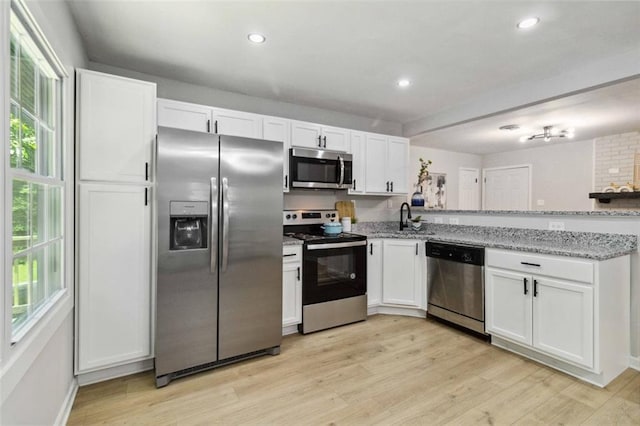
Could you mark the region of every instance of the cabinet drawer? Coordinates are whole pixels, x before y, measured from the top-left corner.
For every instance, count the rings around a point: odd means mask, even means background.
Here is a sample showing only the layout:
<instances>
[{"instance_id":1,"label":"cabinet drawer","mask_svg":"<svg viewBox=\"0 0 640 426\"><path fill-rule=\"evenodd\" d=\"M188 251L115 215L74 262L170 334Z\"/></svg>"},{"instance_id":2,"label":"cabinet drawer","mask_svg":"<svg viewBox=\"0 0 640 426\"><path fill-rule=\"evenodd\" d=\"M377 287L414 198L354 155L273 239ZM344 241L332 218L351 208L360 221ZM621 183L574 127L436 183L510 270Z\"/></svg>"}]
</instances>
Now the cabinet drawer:
<instances>
[{"instance_id":1,"label":"cabinet drawer","mask_svg":"<svg viewBox=\"0 0 640 426\"><path fill-rule=\"evenodd\" d=\"M302 251L300 246L283 246L283 263L288 263L301 262L301 253Z\"/></svg>"},{"instance_id":2,"label":"cabinet drawer","mask_svg":"<svg viewBox=\"0 0 640 426\"><path fill-rule=\"evenodd\" d=\"M593 262L586 260L556 256L538 255L521 252L491 249L487 249L486 252L485 262L487 266L523 272L535 275L542 275L588 283L593 283Z\"/></svg>"}]
</instances>

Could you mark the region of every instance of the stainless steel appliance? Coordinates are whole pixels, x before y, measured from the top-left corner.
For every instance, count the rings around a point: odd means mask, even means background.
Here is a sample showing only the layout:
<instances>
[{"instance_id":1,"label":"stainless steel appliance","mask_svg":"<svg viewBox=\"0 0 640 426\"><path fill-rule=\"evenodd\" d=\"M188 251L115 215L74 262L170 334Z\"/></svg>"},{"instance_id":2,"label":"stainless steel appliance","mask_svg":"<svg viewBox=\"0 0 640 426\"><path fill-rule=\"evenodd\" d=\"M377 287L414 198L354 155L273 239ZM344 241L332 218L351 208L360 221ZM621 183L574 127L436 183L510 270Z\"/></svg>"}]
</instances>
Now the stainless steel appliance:
<instances>
[{"instance_id":1,"label":"stainless steel appliance","mask_svg":"<svg viewBox=\"0 0 640 426\"><path fill-rule=\"evenodd\" d=\"M448 321L479 333L485 334L484 295L484 247L434 242L426 242L427 263L428 315Z\"/></svg>"},{"instance_id":2,"label":"stainless steel appliance","mask_svg":"<svg viewBox=\"0 0 640 426\"><path fill-rule=\"evenodd\" d=\"M158 213L156 357L155 362L156 383L158 387L168 384L171 379L261 353L278 354L281 341L282 313L282 143L194 132L160 127L157 146L157 209Z\"/></svg>"},{"instance_id":3,"label":"stainless steel appliance","mask_svg":"<svg viewBox=\"0 0 640 426\"><path fill-rule=\"evenodd\" d=\"M322 227L323 223L337 220L338 212L334 210L322 210L308 211L284 211L284 230L286 235L303 240L303 266L302 299L303 304L302 321L298 328L304 334L354 322L365 320L367 316L366 275L367 269L366 236L347 233L325 235Z\"/></svg>"},{"instance_id":4,"label":"stainless steel appliance","mask_svg":"<svg viewBox=\"0 0 640 426\"><path fill-rule=\"evenodd\" d=\"M289 166L290 164L291 187L296 188L325 189L349 189L352 185L352 154L322 150L293 148L290 151Z\"/></svg>"}]
</instances>

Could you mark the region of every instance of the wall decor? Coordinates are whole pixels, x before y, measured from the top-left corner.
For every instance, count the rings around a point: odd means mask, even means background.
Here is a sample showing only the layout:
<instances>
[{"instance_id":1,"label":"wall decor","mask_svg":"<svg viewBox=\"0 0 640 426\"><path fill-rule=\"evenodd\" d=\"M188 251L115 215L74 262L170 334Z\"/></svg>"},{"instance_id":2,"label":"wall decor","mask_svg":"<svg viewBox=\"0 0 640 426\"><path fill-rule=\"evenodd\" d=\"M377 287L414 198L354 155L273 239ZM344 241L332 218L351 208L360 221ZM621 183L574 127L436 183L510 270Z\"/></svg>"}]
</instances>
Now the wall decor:
<instances>
[{"instance_id":1,"label":"wall decor","mask_svg":"<svg viewBox=\"0 0 640 426\"><path fill-rule=\"evenodd\" d=\"M426 179L425 198L425 209L446 209L446 173L429 173Z\"/></svg>"}]
</instances>

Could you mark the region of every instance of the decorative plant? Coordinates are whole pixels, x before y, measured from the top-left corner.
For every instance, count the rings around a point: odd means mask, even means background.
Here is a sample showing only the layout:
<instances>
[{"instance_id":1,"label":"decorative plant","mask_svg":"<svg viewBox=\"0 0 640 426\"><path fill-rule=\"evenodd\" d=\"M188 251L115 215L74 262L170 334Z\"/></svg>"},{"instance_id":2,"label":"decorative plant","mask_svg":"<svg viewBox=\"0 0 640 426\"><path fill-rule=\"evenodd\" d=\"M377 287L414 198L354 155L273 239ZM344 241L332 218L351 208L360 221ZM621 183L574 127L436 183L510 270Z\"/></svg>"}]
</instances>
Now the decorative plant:
<instances>
[{"instance_id":1,"label":"decorative plant","mask_svg":"<svg viewBox=\"0 0 640 426\"><path fill-rule=\"evenodd\" d=\"M418 185L420 185L425 182L429 174L428 169L429 165L431 165L433 161L429 160L426 161L421 158L419 159L420 163L420 169L418 175Z\"/></svg>"},{"instance_id":2,"label":"decorative plant","mask_svg":"<svg viewBox=\"0 0 640 426\"><path fill-rule=\"evenodd\" d=\"M416 223L421 221L421 215L417 216L411 219L412 222L416 222Z\"/></svg>"},{"instance_id":3,"label":"decorative plant","mask_svg":"<svg viewBox=\"0 0 640 426\"><path fill-rule=\"evenodd\" d=\"M352 224L356 224L358 221L357 217L353 216L355 217L351 217L351 222Z\"/></svg>"}]
</instances>

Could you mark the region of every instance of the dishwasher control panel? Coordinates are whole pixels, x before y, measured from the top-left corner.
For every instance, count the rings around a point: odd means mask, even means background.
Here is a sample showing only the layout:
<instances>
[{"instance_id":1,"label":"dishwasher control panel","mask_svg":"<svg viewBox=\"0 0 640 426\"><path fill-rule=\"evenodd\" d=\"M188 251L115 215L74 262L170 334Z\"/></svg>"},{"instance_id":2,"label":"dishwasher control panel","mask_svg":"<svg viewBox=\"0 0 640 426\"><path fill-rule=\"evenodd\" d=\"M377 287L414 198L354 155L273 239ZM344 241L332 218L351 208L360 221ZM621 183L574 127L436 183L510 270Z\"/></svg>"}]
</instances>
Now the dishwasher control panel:
<instances>
[{"instance_id":1,"label":"dishwasher control panel","mask_svg":"<svg viewBox=\"0 0 640 426\"><path fill-rule=\"evenodd\" d=\"M455 262L484 266L484 247L457 244L453 244L434 242L426 242L426 255L429 257L449 260Z\"/></svg>"}]
</instances>

